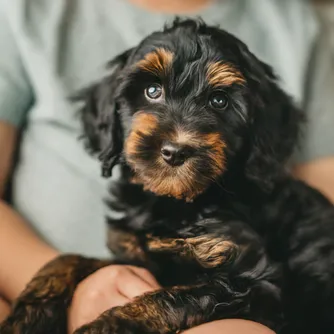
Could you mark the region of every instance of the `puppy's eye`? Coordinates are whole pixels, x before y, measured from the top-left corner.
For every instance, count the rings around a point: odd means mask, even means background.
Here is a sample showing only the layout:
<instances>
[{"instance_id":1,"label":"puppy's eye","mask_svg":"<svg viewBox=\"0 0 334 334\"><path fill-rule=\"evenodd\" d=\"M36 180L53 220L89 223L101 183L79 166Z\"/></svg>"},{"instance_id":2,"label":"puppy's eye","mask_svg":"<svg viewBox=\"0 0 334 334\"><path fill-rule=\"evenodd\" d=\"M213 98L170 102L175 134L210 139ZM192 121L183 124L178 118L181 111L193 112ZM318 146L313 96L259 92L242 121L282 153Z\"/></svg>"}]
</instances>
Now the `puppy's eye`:
<instances>
[{"instance_id":1,"label":"puppy's eye","mask_svg":"<svg viewBox=\"0 0 334 334\"><path fill-rule=\"evenodd\" d=\"M156 84L150 84L145 90L145 94L148 99L152 99L156 100L160 98L162 96L163 90L161 86L162 85Z\"/></svg>"},{"instance_id":2,"label":"puppy's eye","mask_svg":"<svg viewBox=\"0 0 334 334\"><path fill-rule=\"evenodd\" d=\"M210 96L209 103L211 107L218 110L222 110L226 108L228 105L228 96L223 92L215 92Z\"/></svg>"}]
</instances>

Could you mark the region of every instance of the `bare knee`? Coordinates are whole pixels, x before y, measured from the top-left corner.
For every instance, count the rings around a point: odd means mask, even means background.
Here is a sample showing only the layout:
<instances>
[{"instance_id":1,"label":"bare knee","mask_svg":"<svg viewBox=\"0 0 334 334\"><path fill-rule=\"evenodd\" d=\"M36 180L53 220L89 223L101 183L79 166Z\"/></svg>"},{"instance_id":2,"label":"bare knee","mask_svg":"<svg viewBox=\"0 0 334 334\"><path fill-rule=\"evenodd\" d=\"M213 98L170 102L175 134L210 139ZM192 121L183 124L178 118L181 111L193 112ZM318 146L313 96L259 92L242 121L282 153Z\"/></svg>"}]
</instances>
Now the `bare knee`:
<instances>
[{"instance_id":1,"label":"bare knee","mask_svg":"<svg viewBox=\"0 0 334 334\"><path fill-rule=\"evenodd\" d=\"M253 322L244 320L234 319L226 319L228 320L223 320L211 322L191 329L183 333L186 334L208 334L206 333L215 334L219 334L223 333L230 334L245 334L243 333L252 334L276 334L272 330L258 323Z\"/></svg>"}]
</instances>

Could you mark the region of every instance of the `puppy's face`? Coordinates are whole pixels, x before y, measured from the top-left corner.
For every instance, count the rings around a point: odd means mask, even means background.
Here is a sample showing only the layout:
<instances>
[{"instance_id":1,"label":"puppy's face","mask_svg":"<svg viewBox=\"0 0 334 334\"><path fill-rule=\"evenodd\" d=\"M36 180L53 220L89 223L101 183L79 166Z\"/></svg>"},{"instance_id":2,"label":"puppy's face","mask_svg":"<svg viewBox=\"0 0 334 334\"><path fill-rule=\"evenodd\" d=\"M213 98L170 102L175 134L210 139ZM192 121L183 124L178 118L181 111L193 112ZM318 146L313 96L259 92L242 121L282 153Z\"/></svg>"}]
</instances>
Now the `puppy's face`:
<instances>
[{"instance_id":1,"label":"puppy's face","mask_svg":"<svg viewBox=\"0 0 334 334\"><path fill-rule=\"evenodd\" d=\"M127 76L127 83L122 92L123 107L120 111L129 112L131 116L130 125L126 128L124 151L125 159L135 172L133 181L143 184L144 188L158 194L191 200L219 178L227 167L228 153L236 150L238 145L237 133L247 119L245 102L243 97L246 81L237 64L225 59L223 54L213 44L193 45L189 46L190 41L185 40L186 47L178 49L160 45L148 53L140 54L140 59L133 64Z\"/></svg>"},{"instance_id":2,"label":"puppy's face","mask_svg":"<svg viewBox=\"0 0 334 334\"><path fill-rule=\"evenodd\" d=\"M158 195L169 196L190 201L207 189L212 183L216 183L233 164L233 159L242 152L250 140L249 133L250 124L254 123L254 105L252 101L256 100L254 89L256 83L248 57L240 51L244 47L237 39L225 32L190 21L177 23L161 32L155 33L147 38L138 46L128 52L116 61L118 67L115 74L103 84L108 104L115 103L114 118L111 118L111 109L104 113L104 120L110 119L101 127L107 134L104 147L99 147L103 160L114 155L122 156L133 172L132 182L142 184L145 189ZM266 70L261 68L264 81ZM101 99L102 93L96 98ZM97 117L100 110L96 110Z\"/></svg>"}]
</instances>

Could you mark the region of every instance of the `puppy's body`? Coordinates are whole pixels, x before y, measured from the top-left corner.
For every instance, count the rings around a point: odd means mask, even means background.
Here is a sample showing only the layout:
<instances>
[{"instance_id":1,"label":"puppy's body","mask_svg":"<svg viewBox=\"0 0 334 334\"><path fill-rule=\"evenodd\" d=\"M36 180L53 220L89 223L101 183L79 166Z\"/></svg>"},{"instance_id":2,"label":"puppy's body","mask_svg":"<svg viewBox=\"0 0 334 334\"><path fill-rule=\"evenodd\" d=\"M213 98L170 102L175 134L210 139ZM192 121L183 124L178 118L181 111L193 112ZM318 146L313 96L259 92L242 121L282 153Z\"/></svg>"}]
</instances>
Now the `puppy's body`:
<instances>
[{"instance_id":1,"label":"puppy's body","mask_svg":"<svg viewBox=\"0 0 334 334\"><path fill-rule=\"evenodd\" d=\"M163 286L204 286L199 289L203 294L196 301L203 309L197 311L202 316L190 323L191 327L202 322L217 319L239 317L260 322L282 333L330 333L334 327L332 312L334 305L334 293L332 280L334 273L332 261L334 233L333 229L334 213L332 204L316 191L288 176L277 185L270 196L260 191L245 180L236 179L232 182L226 182L223 189L218 186L212 187L204 196L200 196L192 203L181 203L172 199L160 198L142 191L140 186L130 185L125 176L123 180L114 184L112 190L114 200L109 202L111 208L123 214L123 219L108 219L111 232L110 248L119 258L127 262L144 266L152 272ZM117 243L115 239L122 240L121 236L130 243ZM191 318L193 312L185 307L186 314ZM205 314L209 309L212 314ZM181 300L177 306L182 307ZM317 295L322 290L322 296Z\"/></svg>"},{"instance_id":2,"label":"puppy's body","mask_svg":"<svg viewBox=\"0 0 334 334\"><path fill-rule=\"evenodd\" d=\"M82 114L88 148L99 155L105 175L109 175L114 165L120 164L121 176L110 188L109 247L115 255L114 263L125 263L147 267L157 278L164 289L139 297L127 305L109 310L94 322L80 329L75 333L172 333L217 319L236 317L258 321L282 333L332 333L334 329L334 210L332 204L315 190L291 178L284 167L297 142L302 114L278 86L270 68L251 54L245 45L224 31L191 21L177 22L173 26L151 35L137 47L126 52L113 61L114 72L100 83L83 92L85 102ZM1 333L66 333L66 309L78 283L93 272L111 262L66 255L45 266L27 287L7 321L0 327Z\"/></svg>"}]
</instances>

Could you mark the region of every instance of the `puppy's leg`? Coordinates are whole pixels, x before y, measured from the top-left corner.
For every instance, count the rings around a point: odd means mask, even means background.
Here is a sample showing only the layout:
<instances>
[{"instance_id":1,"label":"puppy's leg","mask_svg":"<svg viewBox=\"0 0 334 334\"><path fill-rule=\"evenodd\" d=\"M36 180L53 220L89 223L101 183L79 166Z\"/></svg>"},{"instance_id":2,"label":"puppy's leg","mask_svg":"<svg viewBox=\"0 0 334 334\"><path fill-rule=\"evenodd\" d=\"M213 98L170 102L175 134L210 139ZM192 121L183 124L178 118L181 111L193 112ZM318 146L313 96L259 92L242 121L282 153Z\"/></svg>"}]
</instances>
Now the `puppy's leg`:
<instances>
[{"instance_id":1,"label":"puppy's leg","mask_svg":"<svg viewBox=\"0 0 334 334\"><path fill-rule=\"evenodd\" d=\"M334 207L330 210L324 210L308 217L303 220L296 223L296 229L289 237L290 243L286 271L286 275L288 282L284 290L287 312L290 321L289 328L283 333L314 333L329 334L334 333L334 221Z\"/></svg>"},{"instance_id":2,"label":"puppy's leg","mask_svg":"<svg viewBox=\"0 0 334 334\"><path fill-rule=\"evenodd\" d=\"M148 236L147 243L148 251L155 254L162 253L180 258L180 263L193 264L205 273L193 278L196 284L184 286L168 288L138 297L133 303L106 312L98 320L79 329L75 334L112 333L173 333L205 323L213 320L237 317L254 320L274 329L281 327L283 322L282 308L279 288L277 279L280 275L280 269L270 261L266 255L260 238L246 225L241 222L235 221L221 223L215 219L204 223L194 224L194 235L188 230L188 238L163 238ZM195 236L199 226L205 234Z\"/></svg>"},{"instance_id":3,"label":"puppy's leg","mask_svg":"<svg viewBox=\"0 0 334 334\"><path fill-rule=\"evenodd\" d=\"M63 334L67 333L67 310L76 287L82 280L100 268L109 264L111 262L94 259L90 259L79 256L71 255L65 255L57 258L49 263L41 269L27 286L18 299L9 316L0 326L0 334Z\"/></svg>"},{"instance_id":4,"label":"puppy's leg","mask_svg":"<svg viewBox=\"0 0 334 334\"><path fill-rule=\"evenodd\" d=\"M98 333L102 334L117 333L127 334L138 333L175 333L213 320L239 317L260 322L275 329L275 325L279 323L281 314L273 300L271 288L267 282L257 282L257 285L249 286L245 285L240 290L231 285L232 284L222 277L214 279L210 282L187 287L183 286L164 289L137 297L134 301L124 306L111 309L102 314L97 320L78 329L74 334L93 334ZM263 303L261 311L258 305Z\"/></svg>"}]
</instances>

